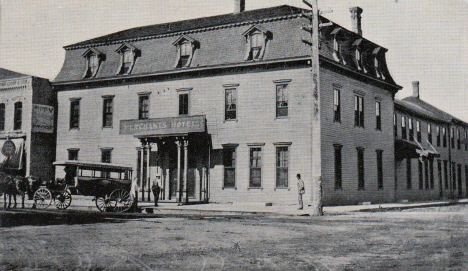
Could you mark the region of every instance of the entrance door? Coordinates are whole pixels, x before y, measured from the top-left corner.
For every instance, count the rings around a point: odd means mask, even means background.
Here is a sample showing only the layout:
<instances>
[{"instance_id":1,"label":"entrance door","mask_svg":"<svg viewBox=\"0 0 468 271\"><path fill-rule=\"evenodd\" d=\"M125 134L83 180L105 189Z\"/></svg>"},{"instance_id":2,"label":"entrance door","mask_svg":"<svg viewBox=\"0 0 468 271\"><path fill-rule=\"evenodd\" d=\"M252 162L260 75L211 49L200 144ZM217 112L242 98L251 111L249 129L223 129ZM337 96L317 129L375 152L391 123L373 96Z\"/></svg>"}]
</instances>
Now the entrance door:
<instances>
[{"instance_id":1,"label":"entrance door","mask_svg":"<svg viewBox=\"0 0 468 271\"><path fill-rule=\"evenodd\" d=\"M177 194L178 181L177 176L177 168L170 170L169 183L169 194L171 198L169 199L176 199L178 195Z\"/></svg>"}]
</instances>

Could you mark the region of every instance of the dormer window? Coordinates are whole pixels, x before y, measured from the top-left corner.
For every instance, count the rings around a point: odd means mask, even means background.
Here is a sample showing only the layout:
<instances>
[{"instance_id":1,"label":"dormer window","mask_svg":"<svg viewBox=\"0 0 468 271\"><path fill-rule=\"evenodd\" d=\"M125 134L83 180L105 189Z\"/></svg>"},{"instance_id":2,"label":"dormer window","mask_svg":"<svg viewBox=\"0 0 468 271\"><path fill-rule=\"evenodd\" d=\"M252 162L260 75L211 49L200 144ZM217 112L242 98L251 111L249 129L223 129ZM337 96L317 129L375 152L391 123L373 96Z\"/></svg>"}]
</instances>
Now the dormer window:
<instances>
[{"instance_id":1,"label":"dormer window","mask_svg":"<svg viewBox=\"0 0 468 271\"><path fill-rule=\"evenodd\" d=\"M190 67L193 57L195 50L198 46L198 42L190 37L184 35L180 37L172 44L177 47L177 56L176 63L175 67L178 68Z\"/></svg>"},{"instance_id":2,"label":"dormer window","mask_svg":"<svg viewBox=\"0 0 468 271\"><path fill-rule=\"evenodd\" d=\"M86 51L83 55L83 56L86 60L86 69L83 77L86 78L94 78L96 75L99 69L101 61L104 59L104 54L93 48L91 48Z\"/></svg>"},{"instance_id":3,"label":"dormer window","mask_svg":"<svg viewBox=\"0 0 468 271\"><path fill-rule=\"evenodd\" d=\"M247 31L243 33L246 39L246 51L245 60L260 60L264 58L269 32L257 26L251 26Z\"/></svg>"},{"instance_id":4,"label":"dormer window","mask_svg":"<svg viewBox=\"0 0 468 271\"><path fill-rule=\"evenodd\" d=\"M381 47L377 47L373 52L374 58L374 67L375 73L377 77L378 78L382 78L380 79L385 80L385 77L382 72L381 65L379 58L379 53L381 49Z\"/></svg>"},{"instance_id":5,"label":"dormer window","mask_svg":"<svg viewBox=\"0 0 468 271\"><path fill-rule=\"evenodd\" d=\"M117 72L117 74L125 75L126 74L130 74L132 71L136 60L139 55L139 50L130 44L124 43L116 50L121 56L121 63Z\"/></svg>"},{"instance_id":6,"label":"dormer window","mask_svg":"<svg viewBox=\"0 0 468 271\"><path fill-rule=\"evenodd\" d=\"M333 34L333 52L332 54L335 61L340 62L342 62L345 66L346 64L346 62L342 56L341 51L341 44L339 43L339 39L338 34L341 30L341 28L337 27L331 33L332 36Z\"/></svg>"}]
</instances>

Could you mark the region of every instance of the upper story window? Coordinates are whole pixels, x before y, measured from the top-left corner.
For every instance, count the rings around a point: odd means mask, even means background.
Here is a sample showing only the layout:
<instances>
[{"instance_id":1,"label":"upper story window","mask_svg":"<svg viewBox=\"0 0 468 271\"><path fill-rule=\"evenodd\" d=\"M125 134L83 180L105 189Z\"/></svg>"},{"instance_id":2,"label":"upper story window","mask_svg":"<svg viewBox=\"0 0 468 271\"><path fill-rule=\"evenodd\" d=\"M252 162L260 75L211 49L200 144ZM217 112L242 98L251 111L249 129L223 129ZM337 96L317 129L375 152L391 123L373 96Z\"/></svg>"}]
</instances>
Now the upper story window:
<instances>
[{"instance_id":1,"label":"upper story window","mask_svg":"<svg viewBox=\"0 0 468 271\"><path fill-rule=\"evenodd\" d=\"M447 147L447 132L445 127L444 126L442 130L443 138L443 147Z\"/></svg>"},{"instance_id":2,"label":"upper story window","mask_svg":"<svg viewBox=\"0 0 468 271\"><path fill-rule=\"evenodd\" d=\"M421 142L422 137L421 134L421 125L419 119L417 122L416 120L416 124L417 128L416 126L417 136L417 141L420 142Z\"/></svg>"},{"instance_id":3,"label":"upper story window","mask_svg":"<svg viewBox=\"0 0 468 271\"><path fill-rule=\"evenodd\" d=\"M382 50L382 48L380 47L376 47L373 52L374 58L374 68L376 77L381 79L384 80L386 79L383 73L382 72L382 65L380 57L380 53Z\"/></svg>"},{"instance_id":4,"label":"upper story window","mask_svg":"<svg viewBox=\"0 0 468 271\"><path fill-rule=\"evenodd\" d=\"M402 130L402 139L405 139L406 141L407 137L406 122L406 120L405 116L402 116L402 120L401 124Z\"/></svg>"},{"instance_id":5,"label":"upper story window","mask_svg":"<svg viewBox=\"0 0 468 271\"><path fill-rule=\"evenodd\" d=\"M6 104L2 103L0 105L0 131L4 131L5 129L5 105Z\"/></svg>"},{"instance_id":6,"label":"upper story window","mask_svg":"<svg viewBox=\"0 0 468 271\"><path fill-rule=\"evenodd\" d=\"M70 117L69 128L72 129L79 129L80 109L80 102L81 98L73 98L71 99L70 100Z\"/></svg>"},{"instance_id":7,"label":"upper story window","mask_svg":"<svg viewBox=\"0 0 468 271\"><path fill-rule=\"evenodd\" d=\"M101 162L106 163L111 163L112 151L114 149L110 148L102 148L101 151Z\"/></svg>"},{"instance_id":8,"label":"upper story window","mask_svg":"<svg viewBox=\"0 0 468 271\"><path fill-rule=\"evenodd\" d=\"M68 160L78 160L78 157L79 149L70 149L66 150L68 151Z\"/></svg>"},{"instance_id":9,"label":"upper story window","mask_svg":"<svg viewBox=\"0 0 468 271\"><path fill-rule=\"evenodd\" d=\"M286 84L292 80L280 80L278 81L273 81L276 85L276 117L278 118L287 117L288 115L289 95L288 84Z\"/></svg>"},{"instance_id":10,"label":"upper story window","mask_svg":"<svg viewBox=\"0 0 468 271\"><path fill-rule=\"evenodd\" d=\"M192 61L195 50L198 46L198 42L189 36L183 35L177 39L173 44L177 49L177 55L175 67L180 68L189 67Z\"/></svg>"},{"instance_id":11,"label":"upper story window","mask_svg":"<svg viewBox=\"0 0 468 271\"><path fill-rule=\"evenodd\" d=\"M114 96L103 96L103 117L102 115L103 121L103 127L107 127L108 128L113 126L113 100Z\"/></svg>"},{"instance_id":12,"label":"upper story window","mask_svg":"<svg viewBox=\"0 0 468 271\"><path fill-rule=\"evenodd\" d=\"M461 136L460 131L461 130L457 129L457 149L459 149L460 151L461 147Z\"/></svg>"},{"instance_id":13,"label":"upper story window","mask_svg":"<svg viewBox=\"0 0 468 271\"><path fill-rule=\"evenodd\" d=\"M381 124L381 103L380 101L376 101L375 105L376 123L376 128L377 130L381 130L382 129Z\"/></svg>"},{"instance_id":14,"label":"upper story window","mask_svg":"<svg viewBox=\"0 0 468 271\"><path fill-rule=\"evenodd\" d=\"M433 141L432 140L432 129L431 124L428 123L427 129L428 135L428 141L431 145Z\"/></svg>"},{"instance_id":15,"label":"upper story window","mask_svg":"<svg viewBox=\"0 0 468 271\"><path fill-rule=\"evenodd\" d=\"M225 85L225 120L235 120L237 117L237 86L239 85Z\"/></svg>"},{"instance_id":16,"label":"upper story window","mask_svg":"<svg viewBox=\"0 0 468 271\"><path fill-rule=\"evenodd\" d=\"M413 122L411 118L408 119L409 136L409 140L412 141L414 140L414 133L413 126Z\"/></svg>"},{"instance_id":17,"label":"upper story window","mask_svg":"<svg viewBox=\"0 0 468 271\"><path fill-rule=\"evenodd\" d=\"M364 128L364 112L363 97L361 96L355 95L355 127L360 127Z\"/></svg>"},{"instance_id":18,"label":"upper story window","mask_svg":"<svg viewBox=\"0 0 468 271\"><path fill-rule=\"evenodd\" d=\"M243 33L246 39L246 51L245 60L260 60L264 58L267 42L271 33L262 28L258 26L253 26Z\"/></svg>"},{"instance_id":19,"label":"upper story window","mask_svg":"<svg viewBox=\"0 0 468 271\"><path fill-rule=\"evenodd\" d=\"M22 102L16 102L14 105L14 130L21 130L22 126Z\"/></svg>"},{"instance_id":20,"label":"upper story window","mask_svg":"<svg viewBox=\"0 0 468 271\"><path fill-rule=\"evenodd\" d=\"M436 126L436 132L437 136L436 134L437 139L436 139L437 141L436 143L438 147L439 146L441 145L441 135L440 126Z\"/></svg>"},{"instance_id":21,"label":"upper story window","mask_svg":"<svg viewBox=\"0 0 468 271\"><path fill-rule=\"evenodd\" d=\"M340 92L341 90L339 88L335 87L334 90L334 122L341 122L341 101Z\"/></svg>"},{"instance_id":22,"label":"upper story window","mask_svg":"<svg viewBox=\"0 0 468 271\"><path fill-rule=\"evenodd\" d=\"M397 115L398 114L394 113L394 119L393 117L394 127L394 137L396 138L398 136L397 123Z\"/></svg>"},{"instance_id":23,"label":"upper story window","mask_svg":"<svg viewBox=\"0 0 468 271\"><path fill-rule=\"evenodd\" d=\"M331 33L332 37L333 35L333 41L332 39L333 45L333 53L332 53L334 60L338 62L342 62L345 66L346 64L346 62L342 56L341 52L342 50L339 38L339 33L341 30L341 28L337 27Z\"/></svg>"},{"instance_id":24,"label":"upper story window","mask_svg":"<svg viewBox=\"0 0 468 271\"><path fill-rule=\"evenodd\" d=\"M189 113L189 93L180 93L179 96L179 115L188 115Z\"/></svg>"},{"instance_id":25,"label":"upper story window","mask_svg":"<svg viewBox=\"0 0 468 271\"><path fill-rule=\"evenodd\" d=\"M96 75L99 69L102 60L104 60L104 54L103 54L99 51L93 48L89 48L82 56L85 58L86 62L86 69L83 77L86 78L94 78Z\"/></svg>"},{"instance_id":26,"label":"upper story window","mask_svg":"<svg viewBox=\"0 0 468 271\"><path fill-rule=\"evenodd\" d=\"M362 39L357 39L353 44L354 47L355 45L355 50L354 59L356 66L356 68L360 71L367 73L367 71L364 65L363 66L362 51L362 46L361 48Z\"/></svg>"},{"instance_id":27,"label":"upper story window","mask_svg":"<svg viewBox=\"0 0 468 271\"><path fill-rule=\"evenodd\" d=\"M131 73L135 64L137 58L140 54L139 50L133 46L127 43L123 43L116 51L120 54L121 58L121 61L117 74L123 74L121 75L129 74Z\"/></svg>"},{"instance_id":28,"label":"upper story window","mask_svg":"<svg viewBox=\"0 0 468 271\"><path fill-rule=\"evenodd\" d=\"M450 136L451 148L454 149L455 147L454 131L454 128L451 128L450 131Z\"/></svg>"},{"instance_id":29,"label":"upper story window","mask_svg":"<svg viewBox=\"0 0 468 271\"><path fill-rule=\"evenodd\" d=\"M150 107L149 93L141 93L143 94L139 94L139 110L138 117L140 120L143 119L148 119L149 117L149 105Z\"/></svg>"}]
</instances>

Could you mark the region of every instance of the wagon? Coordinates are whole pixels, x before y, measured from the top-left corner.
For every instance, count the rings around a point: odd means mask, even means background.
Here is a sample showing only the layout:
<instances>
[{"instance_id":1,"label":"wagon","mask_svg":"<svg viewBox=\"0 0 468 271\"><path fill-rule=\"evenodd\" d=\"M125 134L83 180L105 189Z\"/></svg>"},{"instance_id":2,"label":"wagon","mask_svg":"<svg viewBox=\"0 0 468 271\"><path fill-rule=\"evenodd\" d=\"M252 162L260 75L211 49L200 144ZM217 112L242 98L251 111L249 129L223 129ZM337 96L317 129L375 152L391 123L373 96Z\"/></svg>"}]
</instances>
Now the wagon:
<instances>
[{"instance_id":1,"label":"wagon","mask_svg":"<svg viewBox=\"0 0 468 271\"><path fill-rule=\"evenodd\" d=\"M70 206L72 199L72 191L87 196L93 196L96 206L100 211L123 212L127 211L133 206L134 200L131 190L132 167L128 166L106 163L100 163L76 161L66 161L62 162L54 162L55 167L63 167L66 173L65 181L48 184L35 192L34 199L37 209L44 209L50 206L53 200L58 209L65 209Z\"/></svg>"}]
</instances>

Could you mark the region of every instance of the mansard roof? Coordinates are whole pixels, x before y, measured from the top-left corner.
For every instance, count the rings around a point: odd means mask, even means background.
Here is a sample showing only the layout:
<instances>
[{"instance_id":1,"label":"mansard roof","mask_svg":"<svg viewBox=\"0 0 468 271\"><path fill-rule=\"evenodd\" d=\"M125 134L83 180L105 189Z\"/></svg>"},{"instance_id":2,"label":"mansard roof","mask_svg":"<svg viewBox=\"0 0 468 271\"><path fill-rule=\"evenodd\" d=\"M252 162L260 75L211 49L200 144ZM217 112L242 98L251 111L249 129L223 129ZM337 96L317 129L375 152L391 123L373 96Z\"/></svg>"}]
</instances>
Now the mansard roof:
<instances>
[{"instance_id":1,"label":"mansard roof","mask_svg":"<svg viewBox=\"0 0 468 271\"><path fill-rule=\"evenodd\" d=\"M13 71L2 68L0 68L0 80L7 79L11 79L16 78L29 76L30 75L20 73Z\"/></svg>"},{"instance_id":2,"label":"mansard roof","mask_svg":"<svg viewBox=\"0 0 468 271\"><path fill-rule=\"evenodd\" d=\"M228 14L182 21L139 27L118 32L64 47L66 51L64 64L60 72L54 80L55 84L77 84L100 81L119 80L123 78L135 78L204 70L272 64L277 63L293 62L305 64L310 58L311 51L310 44L304 41L310 38L310 33L301 29L301 26L310 24L307 14L310 10L285 5L275 7L246 11L236 14ZM324 68L329 68L365 82L379 85L393 92L402 88L393 81L386 65L385 55L386 49L366 39L361 36L334 23L323 17L319 18L325 26L320 31L320 58ZM246 44L244 35L255 28L267 33L269 37L263 57L253 62L246 59ZM173 43L182 37L189 37L199 43L189 66L182 69L175 68L176 54ZM118 74L117 70L121 65L121 58L115 51L124 43L132 44L139 49L139 57L130 74ZM82 55L92 47L107 56L94 78L83 78L85 63ZM333 38L338 36L340 40L342 61L336 61L333 56ZM363 63L355 62L356 48L359 48ZM374 59L378 59L379 71L374 68ZM338 34L332 31L337 28L341 29Z\"/></svg>"}]
</instances>

